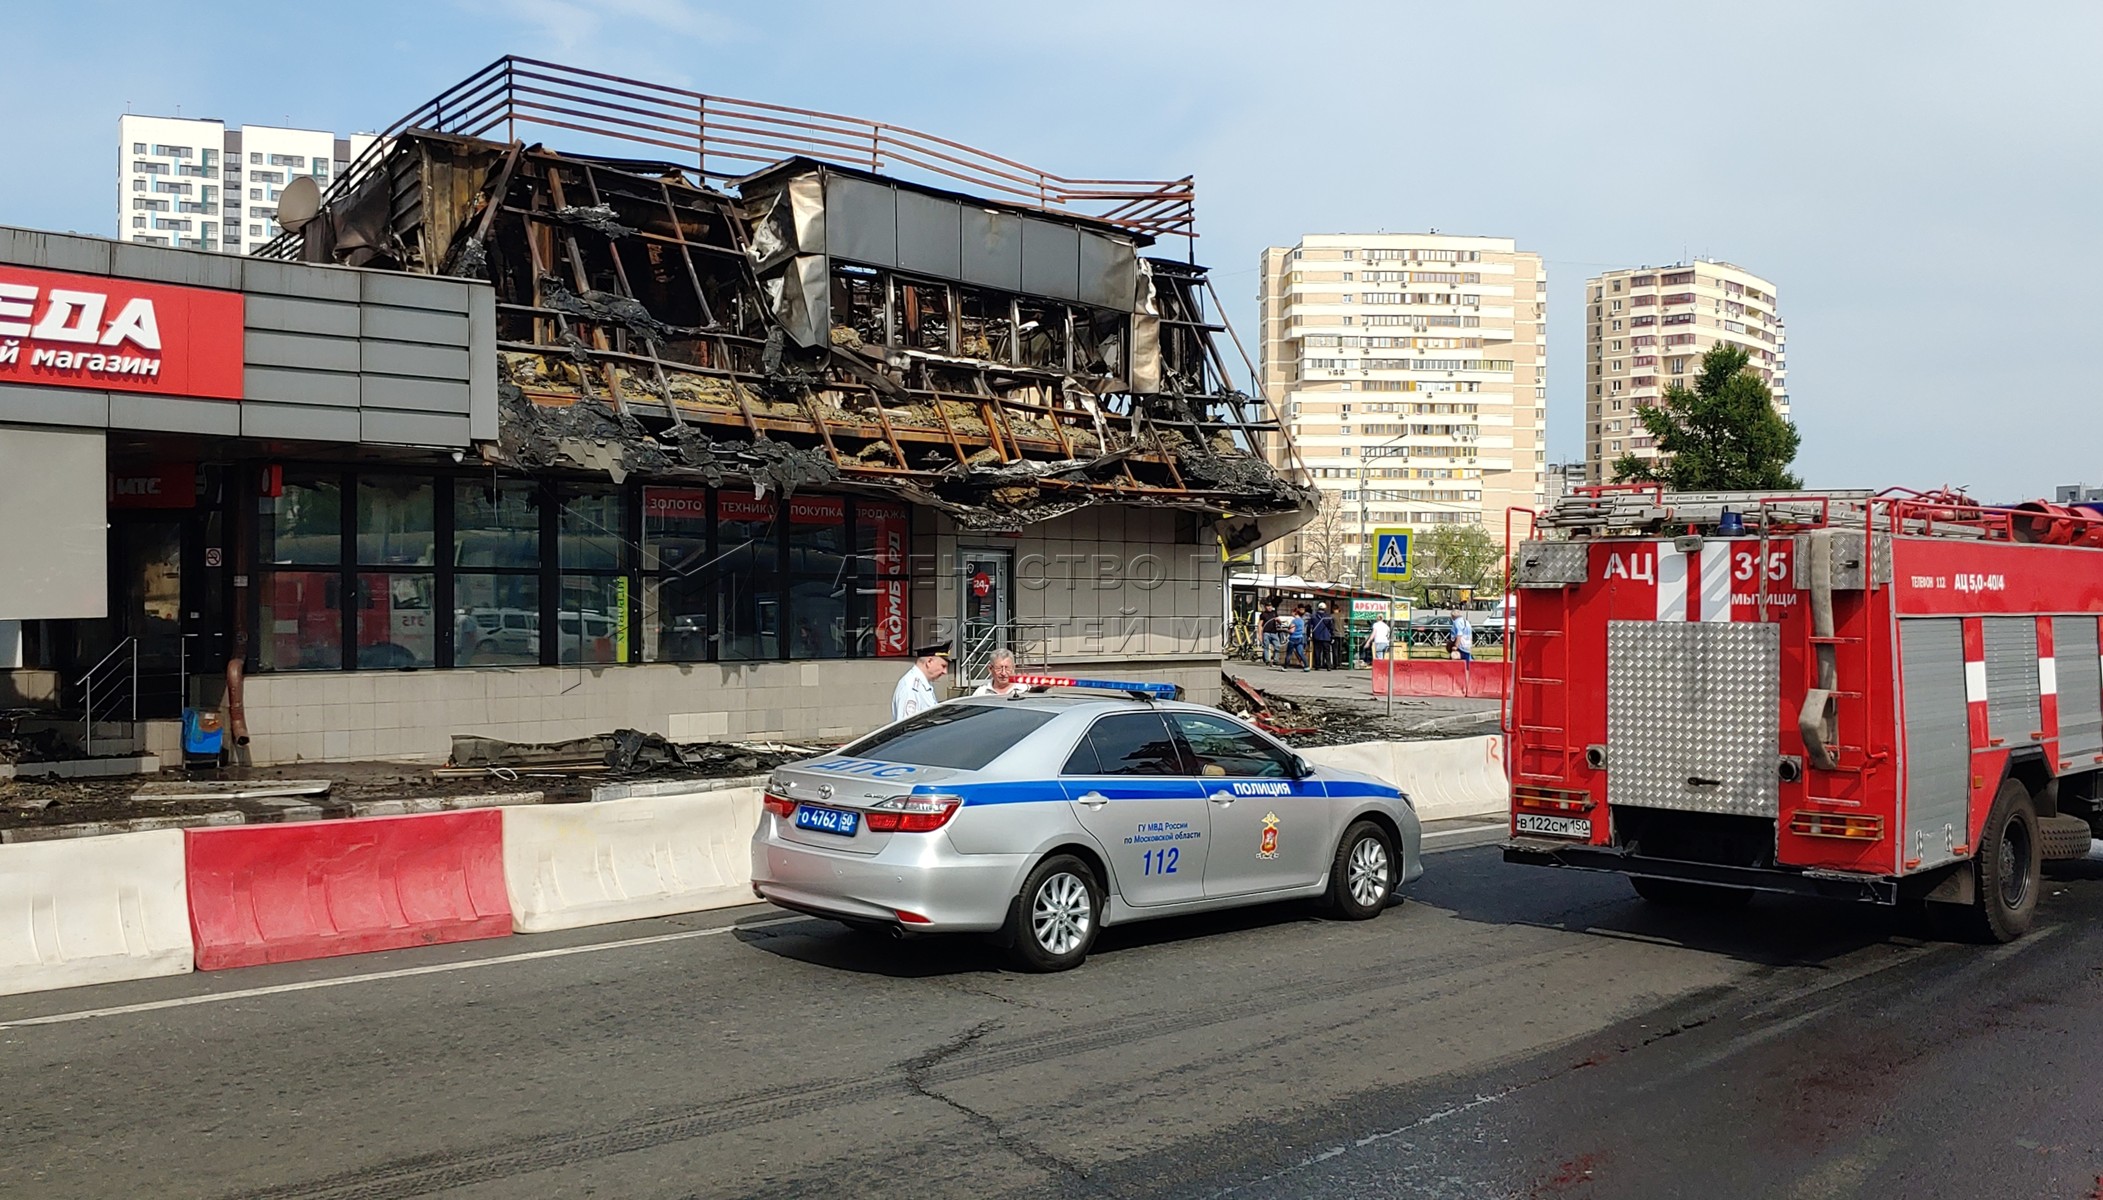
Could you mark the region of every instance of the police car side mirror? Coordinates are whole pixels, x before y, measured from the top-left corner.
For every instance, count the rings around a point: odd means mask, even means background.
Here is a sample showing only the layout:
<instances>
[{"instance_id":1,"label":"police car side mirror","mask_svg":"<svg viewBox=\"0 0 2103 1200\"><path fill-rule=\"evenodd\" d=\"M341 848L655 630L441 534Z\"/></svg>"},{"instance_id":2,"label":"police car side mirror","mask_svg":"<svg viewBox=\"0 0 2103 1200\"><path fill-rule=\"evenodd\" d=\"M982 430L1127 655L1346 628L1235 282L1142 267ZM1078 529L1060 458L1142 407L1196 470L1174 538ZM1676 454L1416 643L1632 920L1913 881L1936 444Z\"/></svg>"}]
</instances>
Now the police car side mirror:
<instances>
[{"instance_id":1,"label":"police car side mirror","mask_svg":"<svg viewBox=\"0 0 2103 1200\"><path fill-rule=\"evenodd\" d=\"M1303 757L1295 754L1290 761L1294 779L1305 779L1313 774L1315 768Z\"/></svg>"}]
</instances>

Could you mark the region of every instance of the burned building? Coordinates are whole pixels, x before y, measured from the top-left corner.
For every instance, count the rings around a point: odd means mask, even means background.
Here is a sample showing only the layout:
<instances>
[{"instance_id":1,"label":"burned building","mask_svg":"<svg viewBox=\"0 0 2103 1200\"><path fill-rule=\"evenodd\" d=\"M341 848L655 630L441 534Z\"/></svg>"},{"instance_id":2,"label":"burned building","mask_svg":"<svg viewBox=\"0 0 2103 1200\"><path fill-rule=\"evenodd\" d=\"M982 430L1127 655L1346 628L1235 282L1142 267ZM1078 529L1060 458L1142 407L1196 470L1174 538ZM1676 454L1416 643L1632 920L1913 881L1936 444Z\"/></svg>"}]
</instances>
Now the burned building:
<instances>
[{"instance_id":1,"label":"burned building","mask_svg":"<svg viewBox=\"0 0 2103 1200\"><path fill-rule=\"evenodd\" d=\"M245 706L258 760L440 753L447 731L543 741L626 725L684 737L837 737L877 723L910 644L953 636L966 682L1004 645L1029 664L1166 677L1213 695L1223 615L1221 554L1296 525L1311 493L1266 465L1258 449L1282 440L1274 413L1233 385L1222 347L1234 346L1193 245L1191 181L1069 181L931 135L505 58L405 117L308 206L287 194L287 230L261 256L374 281L404 275L473 289L488 319L428 312L435 338L457 341L493 399L469 435L380 448L319 423L263 440L194 431L136 454L194 464L225 514L218 633L247 670ZM339 371L291 304L276 329L248 332L248 371ZM272 724L312 705L416 705L370 740ZM207 670L180 688L189 704L210 698ZM434 694L407 679L453 667Z\"/></svg>"}]
</instances>

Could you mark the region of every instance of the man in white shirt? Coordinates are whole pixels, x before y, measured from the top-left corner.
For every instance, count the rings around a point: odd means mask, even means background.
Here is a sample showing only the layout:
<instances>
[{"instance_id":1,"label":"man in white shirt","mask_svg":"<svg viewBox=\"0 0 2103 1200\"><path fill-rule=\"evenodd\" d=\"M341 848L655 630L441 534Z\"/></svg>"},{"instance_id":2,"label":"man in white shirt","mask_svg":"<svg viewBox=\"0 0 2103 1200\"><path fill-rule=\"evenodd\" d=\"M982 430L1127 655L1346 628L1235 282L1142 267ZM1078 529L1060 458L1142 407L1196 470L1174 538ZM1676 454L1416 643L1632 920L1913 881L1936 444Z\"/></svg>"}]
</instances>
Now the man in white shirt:
<instances>
[{"instance_id":1,"label":"man in white shirt","mask_svg":"<svg viewBox=\"0 0 2103 1200\"><path fill-rule=\"evenodd\" d=\"M940 702L933 684L948 674L949 643L947 641L915 648L916 662L901 678L895 688L892 700L892 719L896 721L936 707Z\"/></svg>"},{"instance_id":2,"label":"man in white shirt","mask_svg":"<svg viewBox=\"0 0 2103 1200\"><path fill-rule=\"evenodd\" d=\"M1465 663L1473 663L1473 632L1472 627L1463 614L1456 612L1452 618L1450 638L1454 655Z\"/></svg>"},{"instance_id":3,"label":"man in white shirt","mask_svg":"<svg viewBox=\"0 0 2103 1200\"><path fill-rule=\"evenodd\" d=\"M1389 658L1392 639L1392 629L1386 618L1376 618L1371 627L1370 637L1371 657L1373 661L1383 661Z\"/></svg>"},{"instance_id":4,"label":"man in white shirt","mask_svg":"<svg viewBox=\"0 0 2103 1200\"><path fill-rule=\"evenodd\" d=\"M1025 694L1033 689L1016 681L1015 658L1011 650L1003 648L994 651L989 662L989 679L976 688L972 695L1011 698Z\"/></svg>"}]
</instances>

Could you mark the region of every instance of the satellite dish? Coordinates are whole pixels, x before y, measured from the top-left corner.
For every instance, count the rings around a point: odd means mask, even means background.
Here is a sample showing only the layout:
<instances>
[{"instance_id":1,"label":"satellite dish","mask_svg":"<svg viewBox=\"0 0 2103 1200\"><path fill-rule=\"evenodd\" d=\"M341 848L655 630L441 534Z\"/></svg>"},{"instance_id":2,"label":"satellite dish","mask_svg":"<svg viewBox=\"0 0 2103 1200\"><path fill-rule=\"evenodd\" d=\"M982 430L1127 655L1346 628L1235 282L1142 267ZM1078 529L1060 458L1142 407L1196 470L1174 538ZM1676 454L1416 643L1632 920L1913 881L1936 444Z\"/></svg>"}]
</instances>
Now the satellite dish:
<instances>
[{"instance_id":1,"label":"satellite dish","mask_svg":"<svg viewBox=\"0 0 2103 1200\"><path fill-rule=\"evenodd\" d=\"M276 219L283 229L292 233L299 233L319 213L321 193L317 181L309 176L301 176L292 180L280 193Z\"/></svg>"}]
</instances>

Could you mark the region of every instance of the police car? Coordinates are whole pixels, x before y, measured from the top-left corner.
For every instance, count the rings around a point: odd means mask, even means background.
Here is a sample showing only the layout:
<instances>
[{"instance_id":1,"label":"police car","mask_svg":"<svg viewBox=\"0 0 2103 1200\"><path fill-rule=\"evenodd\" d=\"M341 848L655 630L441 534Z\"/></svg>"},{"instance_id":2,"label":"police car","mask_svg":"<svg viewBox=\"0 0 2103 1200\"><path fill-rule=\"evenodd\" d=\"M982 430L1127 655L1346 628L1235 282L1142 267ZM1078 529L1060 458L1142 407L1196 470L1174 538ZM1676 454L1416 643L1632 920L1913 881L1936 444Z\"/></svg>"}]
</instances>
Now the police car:
<instances>
[{"instance_id":1,"label":"police car","mask_svg":"<svg viewBox=\"0 0 2103 1200\"><path fill-rule=\"evenodd\" d=\"M1217 709L1176 701L1174 685L1024 676L1022 683L1074 692L955 700L887 726L831 754L780 768L769 779L751 856L755 893L777 905L858 927L903 933L999 932L1021 968L1048 972L1078 966L1105 925L1305 897L1323 897L1344 918L1369 919L1384 909L1396 887L1421 875L1420 827L1409 799L1394 787L1355 773L1319 766Z\"/></svg>"}]
</instances>

